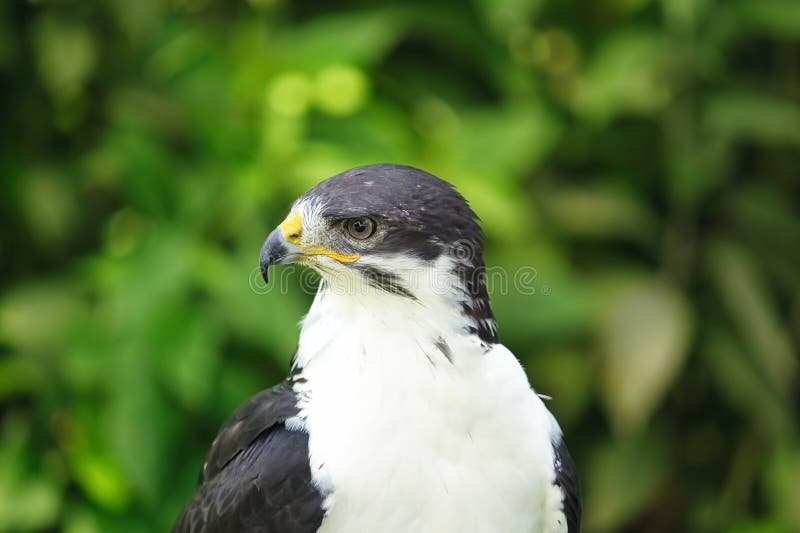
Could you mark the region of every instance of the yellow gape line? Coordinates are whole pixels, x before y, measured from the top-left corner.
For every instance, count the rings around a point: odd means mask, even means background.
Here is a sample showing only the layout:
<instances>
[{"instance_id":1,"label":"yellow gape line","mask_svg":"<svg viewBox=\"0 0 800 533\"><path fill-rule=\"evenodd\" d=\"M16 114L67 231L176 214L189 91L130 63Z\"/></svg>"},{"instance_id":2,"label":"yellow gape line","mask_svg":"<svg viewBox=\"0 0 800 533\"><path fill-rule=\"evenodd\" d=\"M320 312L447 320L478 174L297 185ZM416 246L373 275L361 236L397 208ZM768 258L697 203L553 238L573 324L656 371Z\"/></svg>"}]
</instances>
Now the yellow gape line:
<instances>
[{"instance_id":1,"label":"yellow gape line","mask_svg":"<svg viewBox=\"0 0 800 533\"><path fill-rule=\"evenodd\" d=\"M360 257L359 255L346 255L340 254L328 248L320 246L301 247L304 256L309 256L322 255L330 257L340 262L348 263L357 261Z\"/></svg>"},{"instance_id":2,"label":"yellow gape line","mask_svg":"<svg viewBox=\"0 0 800 533\"><path fill-rule=\"evenodd\" d=\"M302 218L300 214L296 212L291 212L279 226L286 241L297 246L301 249L303 256L312 256L323 255L344 263L356 262L360 257L359 255L344 255L323 246L301 246L302 230Z\"/></svg>"}]
</instances>

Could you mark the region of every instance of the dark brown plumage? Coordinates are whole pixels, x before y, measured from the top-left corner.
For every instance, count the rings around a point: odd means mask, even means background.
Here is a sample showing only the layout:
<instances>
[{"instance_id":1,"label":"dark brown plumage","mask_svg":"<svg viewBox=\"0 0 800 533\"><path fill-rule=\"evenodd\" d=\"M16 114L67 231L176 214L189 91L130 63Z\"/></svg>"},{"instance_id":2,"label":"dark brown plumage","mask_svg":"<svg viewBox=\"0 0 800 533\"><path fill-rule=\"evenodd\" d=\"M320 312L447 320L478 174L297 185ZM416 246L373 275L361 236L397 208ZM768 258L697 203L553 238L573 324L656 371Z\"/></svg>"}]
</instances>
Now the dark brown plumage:
<instances>
[{"instance_id":1,"label":"dark brown plumage","mask_svg":"<svg viewBox=\"0 0 800 533\"><path fill-rule=\"evenodd\" d=\"M296 397L287 381L276 387L260 392L237 409L219 431L201 471L197 492L186 506L173 528L173 533L304 533L316 531L323 518L322 496L312 484L308 458L308 434L287 429L284 424L285 420L297 414Z\"/></svg>"}]
</instances>

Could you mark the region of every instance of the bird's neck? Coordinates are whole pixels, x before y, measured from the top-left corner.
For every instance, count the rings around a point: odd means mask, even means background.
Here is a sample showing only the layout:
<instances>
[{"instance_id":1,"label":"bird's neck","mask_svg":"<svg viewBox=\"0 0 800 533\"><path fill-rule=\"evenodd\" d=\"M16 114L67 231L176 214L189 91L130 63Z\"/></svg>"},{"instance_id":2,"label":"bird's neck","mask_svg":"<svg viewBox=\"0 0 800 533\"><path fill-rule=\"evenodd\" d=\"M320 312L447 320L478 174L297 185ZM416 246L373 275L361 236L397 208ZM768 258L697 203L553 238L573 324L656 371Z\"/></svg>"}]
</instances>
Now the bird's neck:
<instances>
[{"instance_id":1,"label":"bird's neck","mask_svg":"<svg viewBox=\"0 0 800 533\"><path fill-rule=\"evenodd\" d=\"M359 278L324 278L303 324L295 364L302 368L318 358L357 356L365 352L372 359L382 356L411 357L411 352L433 363L442 360L453 365L452 354L456 349L468 354L484 353L497 343L496 328L486 292L482 271L466 268L460 270L441 262L427 271L411 268L393 270L391 281L397 288L382 286Z\"/></svg>"},{"instance_id":2,"label":"bird's neck","mask_svg":"<svg viewBox=\"0 0 800 533\"><path fill-rule=\"evenodd\" d=\"M388 360L405 357L407 365L417 362L428 364L447 363L454 348L450 344L461 346L465 344L475 347L475 352L480 353L480 339L468 331L468 322L458 308L448 306L369 291L359 295L341 294L324 286L324 282L303 322L295 364L302 369L313 364L325 364L330 358L342 369L348 368L353 359L370 359L363 364L380 363L396 363ZM364 368L356 365L352 368Z\"/></svg>"}]
</instances>

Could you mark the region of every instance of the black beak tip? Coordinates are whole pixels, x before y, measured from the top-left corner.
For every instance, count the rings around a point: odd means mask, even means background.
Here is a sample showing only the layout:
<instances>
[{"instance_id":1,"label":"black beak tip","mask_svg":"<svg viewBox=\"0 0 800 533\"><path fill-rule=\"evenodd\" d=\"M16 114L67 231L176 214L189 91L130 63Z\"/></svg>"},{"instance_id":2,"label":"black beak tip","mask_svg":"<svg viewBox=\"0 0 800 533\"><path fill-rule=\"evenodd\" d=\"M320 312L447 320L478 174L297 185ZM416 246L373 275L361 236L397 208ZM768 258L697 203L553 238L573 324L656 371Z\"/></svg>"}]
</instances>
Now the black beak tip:
<instances>
[{"instance_id":1,"label":"black beak tip","mask_svg":"<svg viewBox=\"0 0 800 533\"><path fill-rule=\"evenodd\" d=\"M268 271L271 265L281 262L286 256L288 251L283 241L282 233L280 229L275 229L268 237L262 247L259 258L261 275L266 284L269 282L268 275Z\"/></svg>"},{"instance_id":2,"label":"black beak tip","mask_svg":"<svg viewBox=\"0 0 800 533\"><path fill-rule=\"evenodd\" d=\"M269 282L268 272L269 270L269 264L261 263L260 270L261 275L266 285L267 284L268 286Z\"/></svg>"}]
</instances>

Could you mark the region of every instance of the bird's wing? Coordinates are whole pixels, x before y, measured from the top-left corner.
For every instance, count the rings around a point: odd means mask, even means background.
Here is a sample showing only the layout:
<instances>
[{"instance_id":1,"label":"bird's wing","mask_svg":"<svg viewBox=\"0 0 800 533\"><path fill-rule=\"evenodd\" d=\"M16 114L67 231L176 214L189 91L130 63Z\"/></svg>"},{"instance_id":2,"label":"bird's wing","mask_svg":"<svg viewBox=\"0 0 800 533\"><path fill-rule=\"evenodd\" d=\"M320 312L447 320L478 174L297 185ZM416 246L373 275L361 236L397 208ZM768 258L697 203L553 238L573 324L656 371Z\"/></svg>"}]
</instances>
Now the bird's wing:
<instances>
[{"instance_id":1,"label":"bird's wing","mask_svg":"<svg viewBox=\"0 0 800 533\"><path fill-rule=\"evenodd\" d=\"M219 431L201 471L197 491L185 508L173 528L173 533L236 533L303 533L316 531L323 517L322 496L311 480L308 453L308 435L304 432L287 429L284 422L297 414L296 397L287 382L273 388L260 392L237 409Z\"/></svg>"},{"instance_id":2,"label":"bird's wing","mask_svg":"<svg viewBox=\"0 0 800 533\"><path fill-rule=\"evenodd\" d=\"M558 442L554 444L554 464L556 475L556 484L560 487L563 494L563 509L567 522L567 529L568 533L576 533L580 532L581 510L580 484L575 465L562 438L559 438Z\"/></svg>"}]
</instances>

